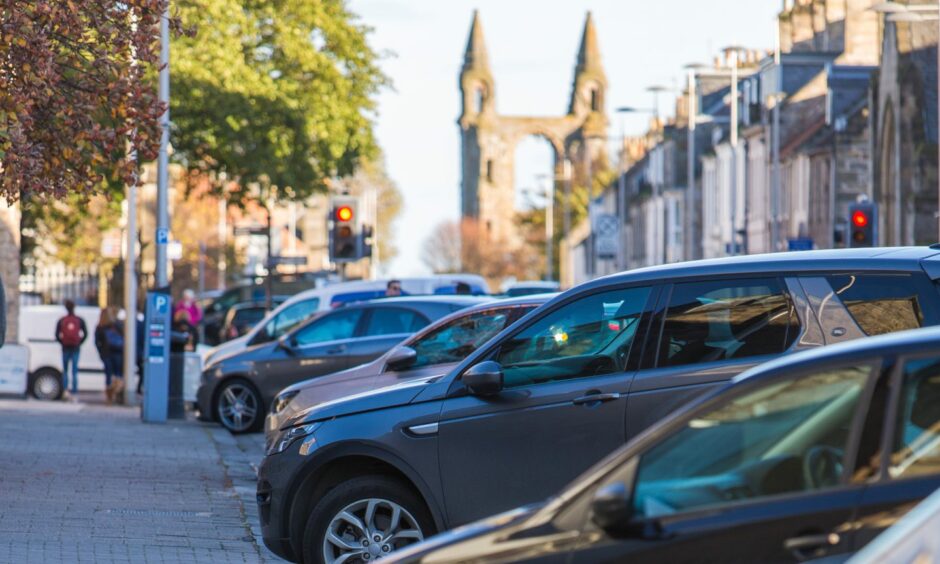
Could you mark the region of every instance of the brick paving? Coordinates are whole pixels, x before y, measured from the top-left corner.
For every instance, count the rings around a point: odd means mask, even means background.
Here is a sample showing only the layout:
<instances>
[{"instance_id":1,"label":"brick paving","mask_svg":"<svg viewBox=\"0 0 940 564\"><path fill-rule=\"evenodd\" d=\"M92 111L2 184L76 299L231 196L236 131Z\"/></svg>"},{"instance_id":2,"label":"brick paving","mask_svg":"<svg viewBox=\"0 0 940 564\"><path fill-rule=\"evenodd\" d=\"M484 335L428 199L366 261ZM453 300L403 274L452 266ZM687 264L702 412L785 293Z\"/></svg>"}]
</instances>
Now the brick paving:
<instances>
[{"instance_id":1,"label":"brick paving","mask_svg":"<svg viewBox=\"0 0 940 564\"><path fill-rule=\"evenodd\" d=\"M259 435L233 437L217 426L189 420L157 425L140 423L138 408L110 407L93 403L99 397L83 393L81 403L0 399L0 562L183 562L272 562L281 561L262 546L254 498L255 470L262 455L263 438Z\"/></svg>"}]
</instances>

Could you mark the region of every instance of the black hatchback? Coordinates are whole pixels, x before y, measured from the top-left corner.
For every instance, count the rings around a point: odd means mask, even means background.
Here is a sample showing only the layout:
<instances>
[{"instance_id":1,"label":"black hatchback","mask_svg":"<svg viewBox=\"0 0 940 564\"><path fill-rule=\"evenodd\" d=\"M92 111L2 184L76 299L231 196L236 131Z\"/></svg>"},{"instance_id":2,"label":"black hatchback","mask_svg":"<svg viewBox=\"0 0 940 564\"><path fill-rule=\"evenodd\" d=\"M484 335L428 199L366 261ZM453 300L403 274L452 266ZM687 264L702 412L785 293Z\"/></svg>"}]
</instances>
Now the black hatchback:
<instances>
[{"instance_id":1,"label":"black hatchback","mask_svg":"<svg viewBox=\"0 0 940 564\"><path fill-rule=\"evenodd\" d=\"M365 541L382 555L427 536L505 510L544 499L655 422L749 368L789 352L875 335L940 323L940 249L920 248L820 251L739 257L640 269L595 280L561 294L497 335L443 377L411 382L319 405L292 420L260 467L258 493L264 542L277 554L310 562L331 561L360 553Z\"/></svg>"},{"instance_id":2,"label":"black hatchback","mask_svg":"<svg viewBox=\"0 0 940 564\"><path fill-rule=\"evenodd\" d=\"M940 328L928 328L827 347L774 361L740 376L732 384L652 427L544 504L522 508L445 534L393 556L392 561L448 563L490 562L589 563L616 562L794 562L838 556L857 551L940 486Z\"/></svg>"}]
</instances>

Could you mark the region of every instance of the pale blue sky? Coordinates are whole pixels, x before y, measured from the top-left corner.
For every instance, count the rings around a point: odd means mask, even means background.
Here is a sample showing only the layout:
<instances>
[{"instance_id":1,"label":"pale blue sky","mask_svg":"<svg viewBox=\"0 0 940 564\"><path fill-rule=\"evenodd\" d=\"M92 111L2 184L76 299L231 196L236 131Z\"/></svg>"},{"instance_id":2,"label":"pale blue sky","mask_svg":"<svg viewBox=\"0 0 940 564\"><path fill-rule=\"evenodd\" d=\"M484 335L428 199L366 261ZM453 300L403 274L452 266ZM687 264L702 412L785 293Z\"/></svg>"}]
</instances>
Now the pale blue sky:
<instances>
[{"instance_id":1,"label":"pale blue sky","mask_svg":"<svg viewBox=\"0 0 940 564\"><path fill-rule=\"evenodd\" d=\"M421 247L432 228L441 220L459 217L460 141L456 121L460 108L458 76L474 7L479 8L495 82L497 110L502 114L561 115L567 108L576 54L586 12L593 11L608 81L607 110L611 117L611 135L619 135L620 118L612 112L618 106L652 107L652 96L644 90L655 83L679 89L684 79L683 65L690 62L709 63L723 46L734 44L757 48L772 48L774 16L782 0L402 0L349 0L350 9L375 30L369 41L375 49L388 53L381 66L394 82L394 90L385 91L379 96L378 140L386 155L388 170L404 194L405 207L397 225L398 259L385 270L392 276L422 275L428 271L421 261ZM517 179L531 179L539 172L549 172L550 158L547 147L536 141L525 141L517 150ZM626 119L627 135L643 132L648 118L638 115ZM660 105L663 113L673 113L673 95L661 94Z\"/></svg>"}]
</instances>

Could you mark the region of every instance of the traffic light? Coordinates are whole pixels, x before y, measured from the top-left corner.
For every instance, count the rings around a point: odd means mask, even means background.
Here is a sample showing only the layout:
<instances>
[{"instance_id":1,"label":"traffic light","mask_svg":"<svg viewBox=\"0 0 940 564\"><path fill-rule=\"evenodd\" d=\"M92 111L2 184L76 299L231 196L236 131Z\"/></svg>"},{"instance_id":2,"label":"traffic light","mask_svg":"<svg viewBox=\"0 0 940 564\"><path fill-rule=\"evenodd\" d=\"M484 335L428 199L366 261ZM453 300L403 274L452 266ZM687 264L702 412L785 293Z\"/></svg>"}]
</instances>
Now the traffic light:
<instances>
[{"instance_id":1,"label":"traffic light","mask_svg":"<svg viewBox=\"0 0 940 564\"><path fill-rule=\"evenodd\" d=\"M343 196L333 197L331 204L330 253L330 260L335 263L340 262L350 262L360 259L360 243L361 235L358 199L353 197Z\"/></svg>"},{"instance_id":2,"label":"traffic light","mask_svg":"<svg viewBox=\"0 0 940 564\"><path fill-rule=\"evenodd\" d=\"M849 230L848 247L872 247L877 246L876 236L877 214L877 208L876 204L869 202L850 204L849 209Z\"/></svg>"}]
</instances>

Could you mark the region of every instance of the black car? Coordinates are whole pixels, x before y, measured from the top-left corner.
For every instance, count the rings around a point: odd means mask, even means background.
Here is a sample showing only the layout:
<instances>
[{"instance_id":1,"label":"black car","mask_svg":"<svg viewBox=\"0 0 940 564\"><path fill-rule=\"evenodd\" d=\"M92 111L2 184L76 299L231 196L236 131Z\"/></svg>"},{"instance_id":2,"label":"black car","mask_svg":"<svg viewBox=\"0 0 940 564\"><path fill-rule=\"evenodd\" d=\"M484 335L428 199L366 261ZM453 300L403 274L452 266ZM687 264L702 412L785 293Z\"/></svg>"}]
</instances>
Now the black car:
<instances>
[{"instance_id":1,"label":"black car","mask_svg":"<svg viewBox=\"0 0 940 564\"><path fill-rule=\"evenodd\" d=\"M317 406L294 419L260 466L258 496L264 541L276 553L290 559L317 562L337 559L380 537L379 551L391 551L430 535L511 508L542 500L658 420L749 368L792 351L873 335L940 323L940 294L934 280L940 277L940 251L926 247L804 252L730 258L640 269L592 281L564 293L498 334L444 377L413 381ZM364 529L383 531L365 537ZM367 528L358 527L369 516Z\"/></svg>"},{"instance_id":2,"label":"black car","mask_svg":"<svg viewBox=\"0 0 940 564\"><path fill-rule=\"evenodd\" d=\"M546 563L659 562L797 562L841 555L858 550L940 486L940 328L927 328L822 348L770 362L735 379L733 383L649 429L544 504L524 508L453 531L397 555L400 562L452 563L521 561Z\"/></svg>"},{"instance_id":3,"label":"black car","mask_svg":"<svg viewBox=\"0 0 940 564\"><path fill-rule=\"evenodd\" d=\"M373 360L410 335L435 320L461 309L490 299L464 296L410 297L382 299L345 306L318 315L276 340L245 349L211 364L203 371L201 384L197 392L197 401L201 413L218 421L229 430L236 433L256 431L261 428L267 408L277 393L286 387L302 380L335 372Z\"/></svg>"}]
</instances>

